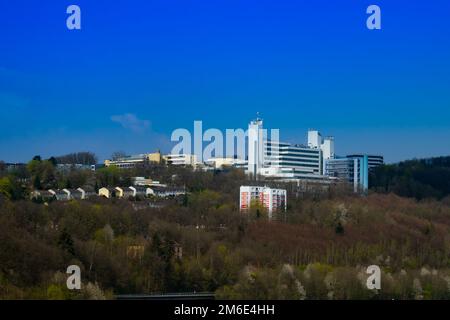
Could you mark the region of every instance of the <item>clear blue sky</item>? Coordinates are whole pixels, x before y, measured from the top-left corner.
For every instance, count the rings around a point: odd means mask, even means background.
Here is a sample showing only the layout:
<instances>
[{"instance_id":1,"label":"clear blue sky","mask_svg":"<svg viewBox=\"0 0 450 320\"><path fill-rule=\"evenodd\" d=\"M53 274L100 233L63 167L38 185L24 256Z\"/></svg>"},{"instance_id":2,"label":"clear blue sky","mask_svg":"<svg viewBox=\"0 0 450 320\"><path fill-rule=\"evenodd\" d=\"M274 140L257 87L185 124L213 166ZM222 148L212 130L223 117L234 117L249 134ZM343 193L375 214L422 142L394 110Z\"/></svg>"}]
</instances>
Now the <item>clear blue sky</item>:
<instances>
[{"instance_id":1,"label":"clear blue sky","mask_svg":"<svg viewBox=\"0 0 450 320\"><path fill-rule=\"evenodd\" d=\"M112 1L60 0L9 1L1 0L0 6L0 159L8 161L26 161L37 154L47 157L75 151L94 151L102 160L118 149L130 153L149 152L159 148L170 151L169 137L174 128L192 128L193 120L202 120L207 128L244 128L257 111L261 112L267 127L280 128L282 140L305 143L307 128L316 128L326 135L335 135L337 154L368 152L384 154L388 162L411 158L450 154L450 2L446 0L346 1L238 0L116 0ZM66 27L66 7L71 4L80 5L82 12L82 31L69 31ZM371 31L366 28L366 7L371 4L380 5L382 12L382 31Z\"/></svg>"}]
</instances>

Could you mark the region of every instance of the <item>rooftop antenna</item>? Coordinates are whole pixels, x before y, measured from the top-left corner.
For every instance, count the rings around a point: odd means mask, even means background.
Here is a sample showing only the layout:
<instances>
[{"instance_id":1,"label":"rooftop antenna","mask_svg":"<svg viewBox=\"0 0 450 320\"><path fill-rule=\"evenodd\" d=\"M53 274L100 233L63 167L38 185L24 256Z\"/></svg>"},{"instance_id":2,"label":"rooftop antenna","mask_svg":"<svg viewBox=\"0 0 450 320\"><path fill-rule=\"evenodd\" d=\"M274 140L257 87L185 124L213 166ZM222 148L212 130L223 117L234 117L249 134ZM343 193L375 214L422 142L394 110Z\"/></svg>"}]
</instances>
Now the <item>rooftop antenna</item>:
<instances>
[{"instance_id":1,"label":"rooftop antenna","mask_svg":"<svg viewBox=\"0 0 450 320\"><path fill-rule=\"evenodd\" d=\"M260 118L260 112L257 112L256 115L257 115L256 120L258 121L262 120Z\"/></svg>"}]
</instances>

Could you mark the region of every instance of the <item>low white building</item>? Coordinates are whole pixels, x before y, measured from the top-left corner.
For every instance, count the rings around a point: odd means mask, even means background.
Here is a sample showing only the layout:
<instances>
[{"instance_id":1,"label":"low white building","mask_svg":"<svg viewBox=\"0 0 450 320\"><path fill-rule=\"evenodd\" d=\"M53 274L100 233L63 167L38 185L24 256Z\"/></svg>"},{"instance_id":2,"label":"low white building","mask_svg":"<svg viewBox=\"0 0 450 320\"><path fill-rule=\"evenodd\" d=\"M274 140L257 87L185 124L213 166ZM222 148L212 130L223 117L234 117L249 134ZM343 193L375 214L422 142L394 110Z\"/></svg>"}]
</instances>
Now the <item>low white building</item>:
<instances>
[{"instance_id":1,"label":"low white building","mask_svg":"<svg viewBox=\"0 0 450 320\"><path fill-rule=\"evenodd\" d=\"M263 207L267 209L269 215L269 219L273 218L272 217L272 213L276 211L286 211L287 207L287 193L285 189L276 189L267 187L257 186L240 186L240 208L241 212L245 212L249 210L253 201L258 201Z\"/></svg>"},{"instance_id":2,"label":"low white building","mask_svg":"<svg viewBox=\"0 0 450 320\"><path fill-rule=\"evenodd\" d=\"M207 165L214 168L215 169L223 169L227 167L233 167L242 168L246 169L248 165L248 163L244 160L232 158L228 157L229 158L222 158L216 157L218 158L211 158L205 161L206 165Z\"/></svg>"},{"instance_id":3,"label":"low white building","mask_svg":"<svg viewBox=\"0 0 450 320\"><path fill-rule=\"evenodd\" d=\"M155 164L159 164L161 161L161 154L159 151L155 153L148 153L126 156L122 157L112 160L105 160L104 165L107 167L111 166L115 166L122 169L127 169L134 168L138 166L144 166L151 163Z\"/></svg>"},{"instance_id":4,"label":"low white building","mask_svg":"<svg viewBox=\"0 0 450 320\"><path fill-rule=\"evenodd\" d=\"M152 191L152 195L159 198L172 198L185 195L187 190L183 187L153 187L151 189Z\"/></svg>"},{"instance_id":5,"label":"low white building","mask_svg":"<svg viewBox=\"0 0 450 320\"><path fill-rule=\"evenodd\" d=\"M206 164L217 169L221 169L224 167L231 167L235 163L235 159L231 158L210 158L205 161Z\"/></svg>"},{"instance_id":6,"label":"low white building","mask_svg":"<svg viewBox=\"0 0 450 320\"><path fill-rule=\"evenodd\" d=\"M163 157L163 158L169 166L170 165L176 165L189 166L196 167L198 164L196 155L188 154L169 154L164 156Z\"/></svg>"},{"instance_id":7,"label":"low white building","mask_svg":"<svg viewBox=\"0 0 450 320\"><path fill-rule=\"evenodd\" d=\"M153 180L149 178L143 177L133 177L132 180L133 185L136 186L148 186L152 184Z\"/></svg>"}]
</instances>

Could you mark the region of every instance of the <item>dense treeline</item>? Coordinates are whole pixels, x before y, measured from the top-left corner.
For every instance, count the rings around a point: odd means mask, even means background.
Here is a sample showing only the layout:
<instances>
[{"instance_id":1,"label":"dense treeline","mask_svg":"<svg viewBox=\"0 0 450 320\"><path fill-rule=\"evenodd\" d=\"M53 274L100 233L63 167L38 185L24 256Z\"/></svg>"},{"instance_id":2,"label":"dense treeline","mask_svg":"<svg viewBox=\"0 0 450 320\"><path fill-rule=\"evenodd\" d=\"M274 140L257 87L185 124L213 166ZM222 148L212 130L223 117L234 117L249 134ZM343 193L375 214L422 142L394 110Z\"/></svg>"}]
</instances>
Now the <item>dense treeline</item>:
<instances>
[{"instance_id":1,"label":"dense treeline","mask_svg":"<svg viewBox=\"0 0 450 320\"><path fill-rule=\"evenodd\" d=\"M379 192L393 192L401 196L409 197L413 197L420 200L421 199L433 197L433 198L442 199L450 194L450 157L439 157L419 160L409 160L396 164L386 165L376 168L371 174L369 180L372 189Z\"/></svg>"},{"instance_id":2,"label":"dense treeline","mask_svg":"<svg viewBox=\"0 0 450 320\"><path fill-rule=\"evenodd\" d=\"M73 153L61 156L55 157L57 163L60 164L72 164L93 165L97 163L97 158L94 153L88 152L79 152L77 153Z\"/></svg>"}]
</instances>

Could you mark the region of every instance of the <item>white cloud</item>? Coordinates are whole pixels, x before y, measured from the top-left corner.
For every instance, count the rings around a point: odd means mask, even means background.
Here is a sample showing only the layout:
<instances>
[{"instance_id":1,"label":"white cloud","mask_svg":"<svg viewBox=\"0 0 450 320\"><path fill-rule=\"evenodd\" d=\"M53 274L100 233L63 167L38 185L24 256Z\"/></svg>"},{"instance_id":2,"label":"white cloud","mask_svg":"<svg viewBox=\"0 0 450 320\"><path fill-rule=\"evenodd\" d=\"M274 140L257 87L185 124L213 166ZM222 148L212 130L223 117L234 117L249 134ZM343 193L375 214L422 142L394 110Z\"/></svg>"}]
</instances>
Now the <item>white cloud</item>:
<instances>
[{"instance_id":1,"label":"white cloud","mask_svg":"<svg viewBox=\"0 0 450 320\"><path fill-rule=\"evenodd\" d=\"M140 119L134 114L126 113L128 114L119 115L115 115L111 116L111 120L114 122L118 123L124 128L132 131L135 133L141 133L145 131L149 128L151 124L149 120L144 120Z\"/></svg>"}]
</instances>

